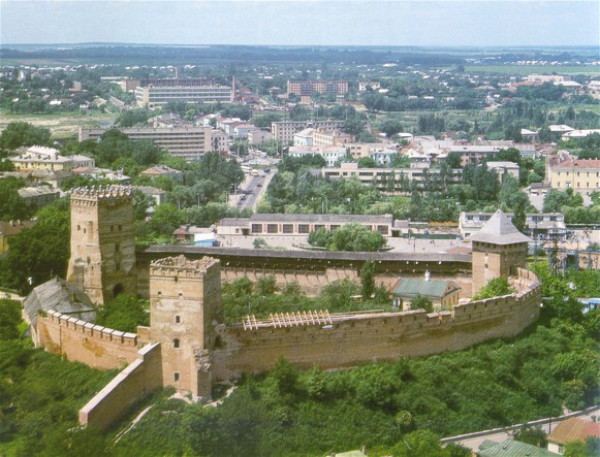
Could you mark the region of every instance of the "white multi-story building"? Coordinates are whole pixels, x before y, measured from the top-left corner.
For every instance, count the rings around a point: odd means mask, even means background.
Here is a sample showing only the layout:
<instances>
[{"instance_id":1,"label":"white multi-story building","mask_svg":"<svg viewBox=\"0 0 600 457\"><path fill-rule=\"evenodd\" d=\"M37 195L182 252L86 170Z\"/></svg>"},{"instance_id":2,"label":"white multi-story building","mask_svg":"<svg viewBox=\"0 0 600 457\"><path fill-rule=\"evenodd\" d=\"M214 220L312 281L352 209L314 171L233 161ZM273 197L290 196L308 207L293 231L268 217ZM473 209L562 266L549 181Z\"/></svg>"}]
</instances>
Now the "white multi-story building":
<instances>
[{"instance_id":1,"label":"white multi-story building","mask_svg":"<svg viewBox=\"0 0 600 457\"><path fill-rule=\"evenodd\" d=\"M142 80L135 90L136 101L139 106L147 107L151 109L158 107L170 102L197 103L228 103L232 102L234 94L231 86L222 85L209 81L201 79L157 79L155 80Z\"/></svg>"}]
</instances>

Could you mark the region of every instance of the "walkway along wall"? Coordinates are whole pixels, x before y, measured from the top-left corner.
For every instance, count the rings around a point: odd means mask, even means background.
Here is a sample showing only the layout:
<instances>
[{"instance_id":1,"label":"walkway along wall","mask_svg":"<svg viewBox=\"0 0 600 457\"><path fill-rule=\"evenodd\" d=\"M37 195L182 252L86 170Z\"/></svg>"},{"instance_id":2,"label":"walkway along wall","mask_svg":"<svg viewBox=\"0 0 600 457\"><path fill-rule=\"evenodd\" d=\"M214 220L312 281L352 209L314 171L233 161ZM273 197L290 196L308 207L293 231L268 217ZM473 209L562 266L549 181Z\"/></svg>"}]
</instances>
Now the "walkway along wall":
<instances>
[{"instance_id":1,"label":"walkway along wall","mask_svg":"<svg viewBox=\"0 0 600 457\"><path fill-rule=\"evenodd\" d=\"M139 343L137 334L124 332L89 323L67 315L63 315L51 310L44 316L39 316L36 323L37 325L38 345L53 353L66 356L67 360L82 362L94 368L105 369L121 368L125 365L132 362L138 358Z\"/></svg>"},{"instance_id":2,"label":"walkway along wall","mask_svg":"<svg viewBox=\"0 0 600 457\"><path fill-rule=\"evenodd\" d=\"M515 336L539 318L540 292L539 281L531 271L518 268L516 280L519 293L454 306L452 312L430 313L415 311L392 313L331 315L329 320L325 319L313 324L299 324L297 319L289 318L285 324L275 321L265 321L250 325L218 326L221 347L212 352L214 372L214 379L229 379L244 373L272 370L277 359L282 356L300 368L309 368L315 364L325 368L336 368L354 366L371 361L421 356L448 351L459 350L490 339Z\"/></svg>"},{"instance_id":3,"label":"walkway along wall","mask_svg":"<svg viewBox=\"0 0 600 457\"><path fill-rule=\"evenodd\" d=\"M130 364L114 378L79 411L79 424L84 425L89 425L99 429L106 429L123 415L138 401L142 399L151 392L161 387L163 383L160 344L156 343L147 345L137 353L138 358Z\"/></svg>"}]
</instances>

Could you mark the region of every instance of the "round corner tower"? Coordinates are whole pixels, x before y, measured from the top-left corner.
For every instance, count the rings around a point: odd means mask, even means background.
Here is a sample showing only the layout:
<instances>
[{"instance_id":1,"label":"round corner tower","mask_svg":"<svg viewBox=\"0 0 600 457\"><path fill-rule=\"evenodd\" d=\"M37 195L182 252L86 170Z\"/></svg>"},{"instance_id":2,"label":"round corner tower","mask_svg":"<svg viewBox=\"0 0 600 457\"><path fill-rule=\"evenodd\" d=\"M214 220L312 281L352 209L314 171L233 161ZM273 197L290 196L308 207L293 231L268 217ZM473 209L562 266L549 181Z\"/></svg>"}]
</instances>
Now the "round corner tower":
<instances>
[{"instance_id":1,"label":"round corner tower","mask_svg":"<svg viewBox=\"0 0 600 457\"><path fill-rule=\"evenodd\" d=\"M509 216L499 209L484 225L479 232L475 233L471 238L472 244L472 264L473 294L475 294L492 279L502 276L507 277L512 274L514 267L525 267L528 247L529 238L518 230L513 224Z\"/></svg>"},{"instance_id":2,"label":"round corner tower","mask_svg":"<svg viewBox=\"0 0 600 457\"><path fill-rule=\"evenodd\" d=\"M71 252L66 280L81 287L95 304L103 304L121 293L137 294L133 201L131 188L120 186L109 186L97 188L77 188L72 191L70 200L71 210Z\"/></svg>"}]
</instances>

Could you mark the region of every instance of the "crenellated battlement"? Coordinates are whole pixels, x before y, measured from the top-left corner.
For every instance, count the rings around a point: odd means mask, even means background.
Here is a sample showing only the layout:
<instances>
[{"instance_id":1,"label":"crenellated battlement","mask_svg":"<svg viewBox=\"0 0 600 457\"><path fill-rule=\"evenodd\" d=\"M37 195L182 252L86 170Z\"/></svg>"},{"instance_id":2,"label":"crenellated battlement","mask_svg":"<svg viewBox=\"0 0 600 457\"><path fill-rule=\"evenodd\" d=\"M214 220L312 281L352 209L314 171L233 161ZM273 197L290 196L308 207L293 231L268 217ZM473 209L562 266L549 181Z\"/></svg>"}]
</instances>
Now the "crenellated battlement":
<instances>
[{"instance_id":1,"label":"crenellated battlement","mask_svg":"<svg viewBox=\"0 0 600 457\"><path fill-rule=\"evenodd\" d=\"M125 332L105 327L78 319L67 315L62 314L53 310L46 312L50 321L60 326L83 334L87 336L113 342L127 346L133 346L137 347L138 343L138 337L136 333Z\"/></svg>"},{"instance_id":2,"label":"crenellated battlement","mask_svg":"<svg viewBox=\"0 0 600 457\"><path fill-rule=\"evenodd\" d=\"M150 263L150 276L174 276L192 278L200 278L214 265L218 264L220 260L210 257L206 257L196 260L191 260L182 255L179 256L162 258Z\"/></svg>"},{"instance_id":3,"label":"crenellated battlement","mask_svg":"<svg viewBox=\"0 0 600 457\"><path fill-rule=\"evenodd\" d=\"M110 201L127 200L131 199L132 195L132 188L128 186L109 185L107 186L79 187L72 190L71 195L71 202L89 203L102 203Z\"/></svg>"},{"instance_id":4,"label":"crenellated battlement","mask_svg":"<svg viewBox=\"0 0 600 457\"><path fill-rule=\"evenodd\" d=\"M289 313L259 321L250 316L238 325L219 325L217 330L224 347L214 351L214 364L217 368L217 378L227 379L245 373L271 370L278 357L282 356L299 367L306 368L316 364L324 368L337 368L355 366L370 360L394 359L400 356L415 357L447 351L459 350L490 339L515 336L539 317L540 283L536 275L526 269L518 268L512 284L518 289L513 294L454 305L449 311L427 313L423 310L412 310L399 312L385 312L325 313L317 319L314 313Z\"/></svg>"}]
</instances>

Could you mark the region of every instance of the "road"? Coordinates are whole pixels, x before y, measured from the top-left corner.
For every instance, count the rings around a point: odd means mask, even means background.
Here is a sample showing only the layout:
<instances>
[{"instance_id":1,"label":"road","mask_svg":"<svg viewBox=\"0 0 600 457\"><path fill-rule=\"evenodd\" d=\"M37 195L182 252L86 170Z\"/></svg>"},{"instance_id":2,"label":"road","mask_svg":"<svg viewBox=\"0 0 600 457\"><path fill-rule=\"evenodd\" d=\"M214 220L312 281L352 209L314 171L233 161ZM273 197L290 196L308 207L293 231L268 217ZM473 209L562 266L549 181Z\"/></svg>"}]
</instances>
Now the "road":
<instances>
[{"instance_id":1,"label":"road","mask_svg":"<svg viewBox=\"0 0 600 457\"><path fill-rule=\"evenodd\" d=\"M453 437L445 438L440 441L443 443L448 443L452 442L477 451L483 441L488 440L499 443L514 436L515 431L527 426L532 427L537 427L543 430L545 434L550 434L560 422L570 417L578 417L594 421L594 417L598 418L600 414L600 407L596 406L585 410L568 414L558 417L543 419L537 421L533 421L526 424L520 424L499 429L484 431Z\"/></svg>"},{"instance_id":2,"label":"road","mask_svg":"<svg viewBox=\"0 0 600 457\"><path fill-rule=\"evenodd\" d=\"M258 171L258 175L252 176L251 174L247 174L244 180L238 188L236 193L229 196L229 205L241 209L250 209L255 212L258 204L264 195L270 182L277 171L274 161L268 173L263 170Z\"/></svg>"}]
</instances>

